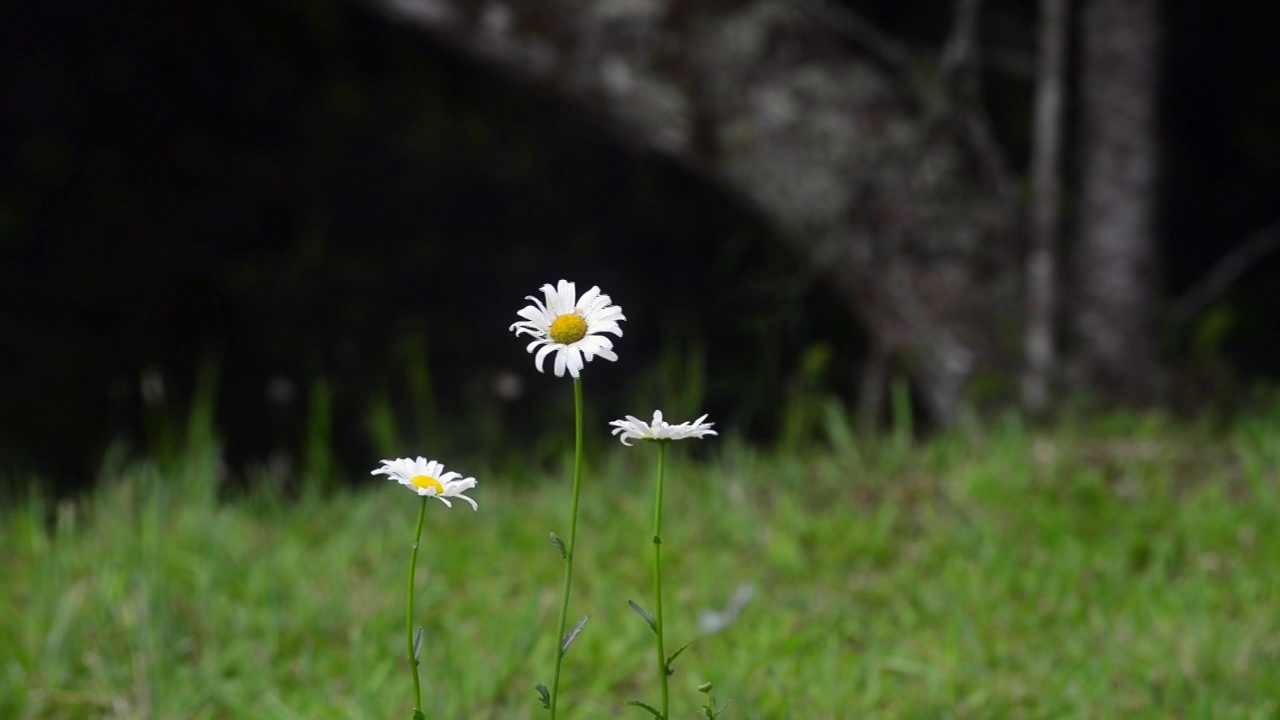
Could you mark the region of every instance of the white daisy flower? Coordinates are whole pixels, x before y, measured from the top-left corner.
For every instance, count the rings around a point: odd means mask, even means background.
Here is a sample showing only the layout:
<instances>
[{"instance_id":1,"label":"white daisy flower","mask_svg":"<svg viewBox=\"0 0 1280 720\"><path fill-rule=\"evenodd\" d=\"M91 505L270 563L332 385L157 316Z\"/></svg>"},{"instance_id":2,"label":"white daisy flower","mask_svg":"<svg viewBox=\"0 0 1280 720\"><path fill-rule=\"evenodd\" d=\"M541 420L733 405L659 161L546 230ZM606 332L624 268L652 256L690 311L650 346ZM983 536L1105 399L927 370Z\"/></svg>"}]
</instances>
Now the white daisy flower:
<instances>
[{"instance_id":1,"label":"white daisy flower","mask_svg":"<svg viewBox=\"0 0 1280 720\"><path fill-rule=\"evenodd\" d=\"M631 440L666 441L702 437L719 434L710 429L714 423L705 423L706 413L695 421L672 425L664 420L661 411L655 409L652 422L647 423L633 416L628 416L624 419L612 421L610 425L614 427L612 434L616 435L624 445L632 446Z\"/></svg>"},{"instance_id":2,"label":"white daisy flower","mask_svg":"<svg viewBox=\"0 0 1280 720\"><path fill-rule=\"evenodd\" d=\"M612 361L617 361L611 340L600 333L612 333L621 338L622 332L618 323L625 319L620 307L612 305L610 297L594 286L577 299L575 283L560 280L556 288L548 284L542 286L543 300L527 296L532 303L516 313L524 319L509 326L516 335L527 334L536 339L527 346L528 353L538 348L534 364L541 373L544 359L552 352L556 353L554 369L556 377L563 377L566 368L572 377L577 378L586 362L597 356Z\"/></svg>"},{"instance_id":3,"label":"white daisy flower","mask_svg":"<svg viewBox=\"0 0 1280 720\"><path fill-rule=\"evenodd\" d=\"M458 498L470 504L474 510L478 510L477 502L461 493L476 486L477 481L472 477L463 478L458 472L445 472L444 466L436 461L430 461L422 456L415 459L403 458L392 460L382 460L382 466L370 473L374 475L383 474L412 490L421 496L435 497L447 506L453 507L448 498Z\"/></svg>"}]
</instances>

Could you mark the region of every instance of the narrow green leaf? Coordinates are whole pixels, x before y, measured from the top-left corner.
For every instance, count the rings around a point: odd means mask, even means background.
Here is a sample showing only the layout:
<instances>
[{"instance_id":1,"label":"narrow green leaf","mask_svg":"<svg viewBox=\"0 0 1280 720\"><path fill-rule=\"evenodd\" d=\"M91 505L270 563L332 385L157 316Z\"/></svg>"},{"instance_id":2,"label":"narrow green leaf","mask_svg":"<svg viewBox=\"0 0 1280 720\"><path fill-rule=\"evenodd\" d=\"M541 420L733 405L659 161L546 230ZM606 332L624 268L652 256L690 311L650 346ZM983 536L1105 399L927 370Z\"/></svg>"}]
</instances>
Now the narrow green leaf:
<instances>
[{"instance_id":1,"label":"narrow green leaf","mask_svg":"<svg viewBox=\"0 0 1280 720\"><path fill-rule=\"evenodd\" d=\"M669 677L674 671L671 666L674 661L687 649L695 642L691 641L680 648L667 658L666 663L666 671Z\"/></svg>"},{"instance_id":2,"label":"narrow green leaf","mask_svg":"<svg viewBox=\"0 0 1280 720\"><path fill-rule=\"evenodd\" d=\"M657 623L654 617L635 602L628 599L628 603L631 608L642 617L643 617L650 627L656 634L657 631Z\"/></svg>"},{"instance_id":3,"label":"narrow green leaf","mask_svg":"<svg viewBox=\"0 0 1280 720\"><path fill-rule=\"evenodd\" d=\"M650 705L641 701L636 700L632 700L625 703L626 705L638 707L646 710L659 720L662 720L662 715L657 709Z\"/></svg>"},{"instance_id":4,"label":"narrow green leaf","mask_svg":"<svg viewBox=\"0 0 1280 720\"><path fill-rule=\"evenodd\" d=\"M552 543L560 552L563 559L568 559L568 550L562 539L555 533L551 531L550 538Z\"/></svg>"},{"instance_id":5,"label":"narrow green leaf","mask_svg":"<svg viewBox=\"0 0 1280 720\"><path fill-rule=\"evenodd\" d=\"M590 616L584 616L572 630L568 634L562 642L561 653L562 658L566 654L570 646L588 622Z\"/></svg>"},{"instance_id":6,"label":"narrow green leaf","mask_svg":"<svg viewBox=\"0 0 1280 720\"><path fill-rule=\"evenodd\" d=\"M420 656L424 635L424 626L418 626L415 635L413 647L413 653L415 666L420 662Z\"/></svg>"},{"instance_id":7,"label":"narrow green leaf","mask_svg":"<svg viewBox=\"0 0 1280 720\"><path fill-rule=\"evenodd\" d=\"M413 715L413 720L426 720L426 716L421 710L415 709Z\"/></svg>"},{"instance_id":8,"label":"narrow green leaf","mask_svg":"<svg viewBox=\"0 0 1280 720\"><path fill-rule=\"evenodd\" d=\"M536 685L535 689L540 696L540 701L544 709L550 709L550 695L549 690L545 684L540 683Z\"/></svg>"}]
</instances>

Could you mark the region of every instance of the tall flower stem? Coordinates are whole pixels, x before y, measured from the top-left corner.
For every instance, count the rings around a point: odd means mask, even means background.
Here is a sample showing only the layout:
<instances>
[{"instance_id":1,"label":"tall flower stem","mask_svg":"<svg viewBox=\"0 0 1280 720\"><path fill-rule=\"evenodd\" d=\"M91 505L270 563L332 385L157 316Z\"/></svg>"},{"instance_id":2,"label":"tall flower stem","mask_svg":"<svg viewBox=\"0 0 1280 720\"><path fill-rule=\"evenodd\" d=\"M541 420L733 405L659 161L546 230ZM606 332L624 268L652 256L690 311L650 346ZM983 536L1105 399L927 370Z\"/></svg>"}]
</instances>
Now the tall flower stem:
<instances>
[{"instance_id":1,"label":"tall flower stem","mask_svg":"<svg viewBox=\"0 0 1280 720\"><path fill-rule=\"evenodd\" d=\"M563 645L567 623L569 600L572 586L576 541L576 531L578 519L583 458L583 406L581 378L574 378L575 430L575 452L573 478L573 494L570 526L562 598L555 644L555 666L550 697L550 719L554 720L557 716L558 691L564 650Z\"/></svg>"},{"instance_id":2,"label":"tall flower stem","mask_svg":"<svg viewBox=\"0 0 1280 720\"><path fill-rule=\"evenodd\" d=\"M661 720L669 720L669 673L665 654L661 572L661 529L665 467L665 453L667 442L659 441L659 456L655 500L653 540L654 554L654 614L658 672L661 686Z\"/></svg>"},{"instance_id":3,"label":"tall flower stem","mask_svg":"<svg viewBox=\"0 0 1280 720\"><path fill-rule=\"evenodd\" d=\"M407 611L406 632L407 652L413 678L414 692L414 705L415 715L421 712L421 687L418 669L419 665L419 660L415 651L414 632L414 600L415 578L420 539L424 523L428 498L424 495L421 499L420 508L411 555L411 561L408 579L407 596Z\"/></svg>"}]
</instances>

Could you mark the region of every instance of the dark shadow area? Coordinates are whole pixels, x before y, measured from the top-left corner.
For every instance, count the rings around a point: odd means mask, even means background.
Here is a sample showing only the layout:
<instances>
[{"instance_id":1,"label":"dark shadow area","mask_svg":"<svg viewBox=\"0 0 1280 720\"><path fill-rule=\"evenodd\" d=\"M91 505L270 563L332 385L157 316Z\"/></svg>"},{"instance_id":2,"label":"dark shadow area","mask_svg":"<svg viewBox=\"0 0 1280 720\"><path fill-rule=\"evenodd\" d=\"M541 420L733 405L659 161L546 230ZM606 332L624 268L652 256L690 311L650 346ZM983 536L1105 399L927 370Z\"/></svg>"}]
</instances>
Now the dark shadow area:
<instances>
[{"instance_id":1,"label":"dark shadow area","mask_svg":"<svg viewBox=\"0 0 1280 720\"><path fill-rule=\"evenodd\" d=\"M790 392L803 380L812 391L852 398L864 341L860 331L755 212L674 162L629 148L585 112L450 53L416 33L337 0L178 4L141 0L105 4L37 3L8 8L0 32L0 164L0 469L40 473L69 489L90 481L110 443L119 439L140 453L186 421L201 364L216 371L216 420L232 466L298 451L323 410L340 473L362 475L377 453L378 409L389 410L405 452L552 452L539 444L548 423L562 421L571 402L567 381L537 376L523 343L506 331L526 295L562 277L600 286L628 312L617 364L595 363L587 379L598 422L681 400L681 358L700 352L706 382L698 404L724 424L760 439L774 436ZM1273 6L1221 9L1206 1L1178 4L1169 15L1165 276L1174 296L1251 230L1280 216L1280 108ZM1231 321L1209 352L1246 381L1277 376L1280 257L1253 269L1220 300ZM1026 152L1027 83L992 78L992 114L1018 160ZM911 18L883 3L869 15L897 34L934 41L947 16L940 2ZM1030 49L1026 10L999 2L987 36Z\"/></svg>"},{"instance_id":2,"label":"dark shadow area","mask_svg":"<svg viewBox=\"0 0 1280 720\"><path fill-rule=\"evenodd\" d=\"M299 447L317 403L331 406L334 452L348 473L369 465L371 398L387 403L402 420L405 440L431 435L428 445L489 454L481 440L511 440L504 452L535 442L570 400L568 381L537 375L521 341L506 331L527 294L562 277L603 287L629 314L616 365L595 363L588 378L593 404L611 417L653 409L631 405L636 381L667 352L705 351L707 408L748 430L768 430L797 351L812 338L831 335L814 324L841 325L781 246L748 210L670 162L623 148L589 117L443 51L410 32L343 3L237 2L198 6L137 2L113 7L32 6L6 24L6 101L0 217L4 240L0 277L1 450L4 463L77 483L91 476L108 442L121 438L145 449L156 431L185 422L197 369L204 362L217 370L217 422L233 465ZM486 424L485 434L464 430L472 422ZM493 391L507 373L503 398Z\"/></svg>"}]
</instances>

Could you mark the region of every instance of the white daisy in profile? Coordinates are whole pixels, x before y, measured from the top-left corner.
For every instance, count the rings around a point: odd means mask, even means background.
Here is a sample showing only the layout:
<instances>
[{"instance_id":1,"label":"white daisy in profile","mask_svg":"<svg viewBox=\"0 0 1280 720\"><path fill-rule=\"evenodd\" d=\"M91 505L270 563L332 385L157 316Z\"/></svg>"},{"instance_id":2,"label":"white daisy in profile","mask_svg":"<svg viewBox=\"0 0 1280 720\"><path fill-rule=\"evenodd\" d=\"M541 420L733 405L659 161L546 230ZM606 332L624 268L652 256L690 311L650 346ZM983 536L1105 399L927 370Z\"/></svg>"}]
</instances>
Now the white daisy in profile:
<instances>
[{"instance_id":1,"label":"white daisy in profile","mask_svg":"<svg viewBox=\"0 0 1280 720\"><path fill-rule=\"evenodd\" d=\"M631 446L630 440L665 441L693 438L701 439L709 435L718 435L711 428L715 423L706 423L706 413L695 421L673 425L665 421L661 411L655 409L652 421L647 423L633 416L628 416L624 419L612 421L610 425L614 427L612 432L624 445Z\"/></svg>"},{"instance_id":2,"label":"white daisy in profile","mask_svg":"<svg viewBox=\"0 0 1280 720\"><path fill-rule=\"evenodd\" d=\"M430 461L422 456L415 459L403 458L392 460L382 460L382 466L372 472L373 475L383 474L403 485L421 496L434 497L452 508L452 503L446 498L455 498L463 500L471 505L474 510L478 510L477 502L461 493L476 486L477 481L470 477L463 478L459 472L446 472L444 466L436 461Z\"/></svg>"},{"instance_id":3,"label":"white daisy in profile","mask_svg":"<svg viewBox=\"0 0 1280 720\"><path fill-rule=\"evenodd\" d=\"M542 363L548 355L555 351L554 372L557 377L563 377L566 369L573 378L578 378L585 363L597 356L612 361L617 361L611 340L601 333L611 333L621 338L622 331L618 323L625 319L621 308L611 304L611 299L594 286L579 298L574 283L560 279L557 287L547 284L540 288L545 297L541 300L531 296L525 298L533 302L516 313L523 319L509 326L516 335L527 334L535 339L527 347L527 351L533 353L536 347L535 366L543 373Z\"/></svg>"}]
</instances>

